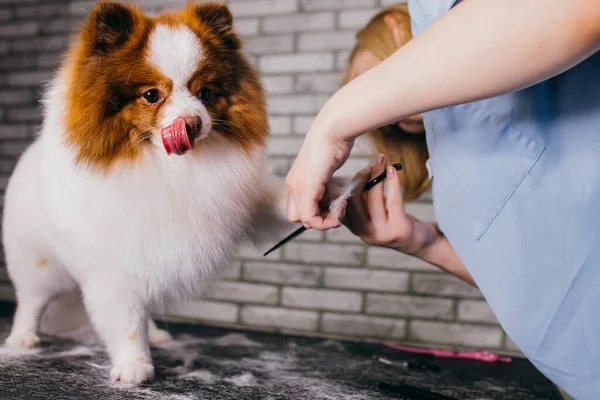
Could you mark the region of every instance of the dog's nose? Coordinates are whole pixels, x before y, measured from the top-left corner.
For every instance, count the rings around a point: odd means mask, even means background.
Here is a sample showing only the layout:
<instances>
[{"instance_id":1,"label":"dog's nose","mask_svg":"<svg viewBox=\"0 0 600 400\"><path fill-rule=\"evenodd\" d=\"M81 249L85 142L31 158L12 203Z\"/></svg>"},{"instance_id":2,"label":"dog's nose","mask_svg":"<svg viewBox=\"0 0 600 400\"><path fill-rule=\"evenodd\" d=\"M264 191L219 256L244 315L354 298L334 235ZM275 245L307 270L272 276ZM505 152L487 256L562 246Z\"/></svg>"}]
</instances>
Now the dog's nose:
<instances>
[{"instance_id":1,"label":"dog's nose","mask_svg":"<svg viewBox=\"0 0 600 400\"><path fill-rule=\"evenodd\" d=\"M200 117L194 116L192 117L185 117L186 127L187 133L190 140L191 141L195 140L199 135L202 128L202 121Z\"/></svg>"}]
</instances>

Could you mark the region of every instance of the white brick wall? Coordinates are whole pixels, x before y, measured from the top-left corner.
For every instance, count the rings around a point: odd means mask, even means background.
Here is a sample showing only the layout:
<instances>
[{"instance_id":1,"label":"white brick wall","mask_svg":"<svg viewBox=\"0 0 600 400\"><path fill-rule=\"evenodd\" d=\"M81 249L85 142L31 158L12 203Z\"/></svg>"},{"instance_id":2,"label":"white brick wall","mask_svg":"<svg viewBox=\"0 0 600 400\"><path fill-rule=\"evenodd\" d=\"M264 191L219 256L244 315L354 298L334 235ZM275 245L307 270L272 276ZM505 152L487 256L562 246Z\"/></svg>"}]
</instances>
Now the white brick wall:
<instances>
[{"instance_id":1,"label":"white brick wall","mask_svg":"<svg viewBox=\"0 0 600 400\"><path fill-rule=\"evenodd\" d=\"M518 350L500 329L495 317L478 291L441 272L437 268L414 258L385 249L366 246L344 228L325 233L310 231L267 258L262 257L263 250L246 246L240 250L236 261L222 271L221 280L208 295L209 299L199 299L172 306L169 315L173 319L250 327L267 330L372 339L405 340L432 345ZM243 38L245 50L259 69L267 92L272 137L269 143L269 169L280 177L286 174L313 120L327 99L338 87L356 31L381 7L393 3L387 0L229 0L237 30ZM42 117L37 102L40 96L40 85L49 80L72 31L91 8L95 1L54 0L50 2L35 0L0 0L0 190L4 187L17 157L31 140ZM369 163L370 150L362 144L340 170L340 175L352 175ZM408 205L407 210L422 220L434 220L429 194L425 194L419 203ZM145 10L153 13L185 4L185 0L138 0ZM4 268L0 268L0 299L12 299L14 295Z\"/></svg>"}]
</instances>

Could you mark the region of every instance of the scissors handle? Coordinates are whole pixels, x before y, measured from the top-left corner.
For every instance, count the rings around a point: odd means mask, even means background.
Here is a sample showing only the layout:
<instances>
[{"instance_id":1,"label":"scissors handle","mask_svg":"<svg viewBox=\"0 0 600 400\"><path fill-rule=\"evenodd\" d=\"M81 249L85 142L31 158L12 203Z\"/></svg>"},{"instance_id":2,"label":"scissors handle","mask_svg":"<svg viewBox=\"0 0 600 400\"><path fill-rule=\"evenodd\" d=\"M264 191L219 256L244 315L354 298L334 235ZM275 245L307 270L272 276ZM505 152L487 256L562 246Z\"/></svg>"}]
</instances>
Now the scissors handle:
<instances>
[{"instance_id":1,"label":"scissors handle","mask_svg":"<svg viewBox=\"0 0 600 400\"><path fill-rule=\"evenodd\" d=\"M298 236L308 229L304 226L302 226L296 230L283 239L270 249L264 253L263 257L265 257L272 252ZM367 191L371 189L387 177L387 169L379 175L365 184L364 191ZM402 165L399 163L392 165L398 171L402 169Z\"/></svg>"}]
</instances>

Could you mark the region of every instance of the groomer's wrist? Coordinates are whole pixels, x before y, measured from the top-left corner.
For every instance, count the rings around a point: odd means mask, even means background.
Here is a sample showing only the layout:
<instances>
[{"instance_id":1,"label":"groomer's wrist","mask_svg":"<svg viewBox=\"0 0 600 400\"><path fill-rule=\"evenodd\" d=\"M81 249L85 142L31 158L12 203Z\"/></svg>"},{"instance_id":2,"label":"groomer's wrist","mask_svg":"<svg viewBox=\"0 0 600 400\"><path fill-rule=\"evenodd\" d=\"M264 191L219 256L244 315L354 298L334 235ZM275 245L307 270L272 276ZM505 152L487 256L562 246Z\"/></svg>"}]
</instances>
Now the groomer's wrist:
<instances>
[{"instance_id":1,"label":"groomer's wrist","mask_svg":"<svg viewBox=\"0 0 600 400\"><path fill-rule=\"evenodd\" d=\"M446 239L436 224L418 221L418 228L420 245L412 255L427 262L431 262L435 257L436 245Z\"/></svg>"},{"instance_id":2,"label":"groomer's wrist","mask_svg":"<svg viewBox=\"0 0 600 400\"><path fill-rule=\"evenodd\" d=\"M316 117L311 130L318 134L323 139L327 139L331 142L345 142L352 143L361 134L359 133L355 134L349 130L348 123L348 116L345 110L340 107L335 105L335 101L333 97L324 106Z\"/></svg>"}]
</instances>

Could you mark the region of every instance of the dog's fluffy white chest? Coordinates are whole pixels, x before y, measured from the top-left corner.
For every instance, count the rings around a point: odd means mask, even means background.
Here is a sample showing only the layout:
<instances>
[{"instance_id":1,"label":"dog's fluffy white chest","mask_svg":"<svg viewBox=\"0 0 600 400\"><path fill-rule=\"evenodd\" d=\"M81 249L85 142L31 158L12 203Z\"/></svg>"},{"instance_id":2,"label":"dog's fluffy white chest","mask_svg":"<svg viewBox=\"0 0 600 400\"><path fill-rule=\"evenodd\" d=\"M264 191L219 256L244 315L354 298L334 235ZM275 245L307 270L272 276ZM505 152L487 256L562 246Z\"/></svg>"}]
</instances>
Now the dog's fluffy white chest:
<instances>
[{"instance_id":1,"label":"dog's fluffy white chest","mask_svg":"<svg viewBox=\"0 0 600 400\"><path fill-rule=\"evenodd\" d=\"M23 158L14 179L40 185L36 209L25 212L37 214L39 232L31 234L44 236L40 240L71 273L79 281L85 281L89 268L109 269L114 277L135 282L149 299L186 295L199 290L209 282L218 268L229 262L245 233L261 197L260 189L263 176L263 153L259 152L249 155L230 147L213 147L180 157L168 156L152 148L135 164L116 168L106 175L93 174L85 169L74 166L72 154L56 138L55 132L46 132ZM15 203L27 207L26 199L16 199ZM23 191L24 197L31 191Z\"/></svg>"}]
</instances>

